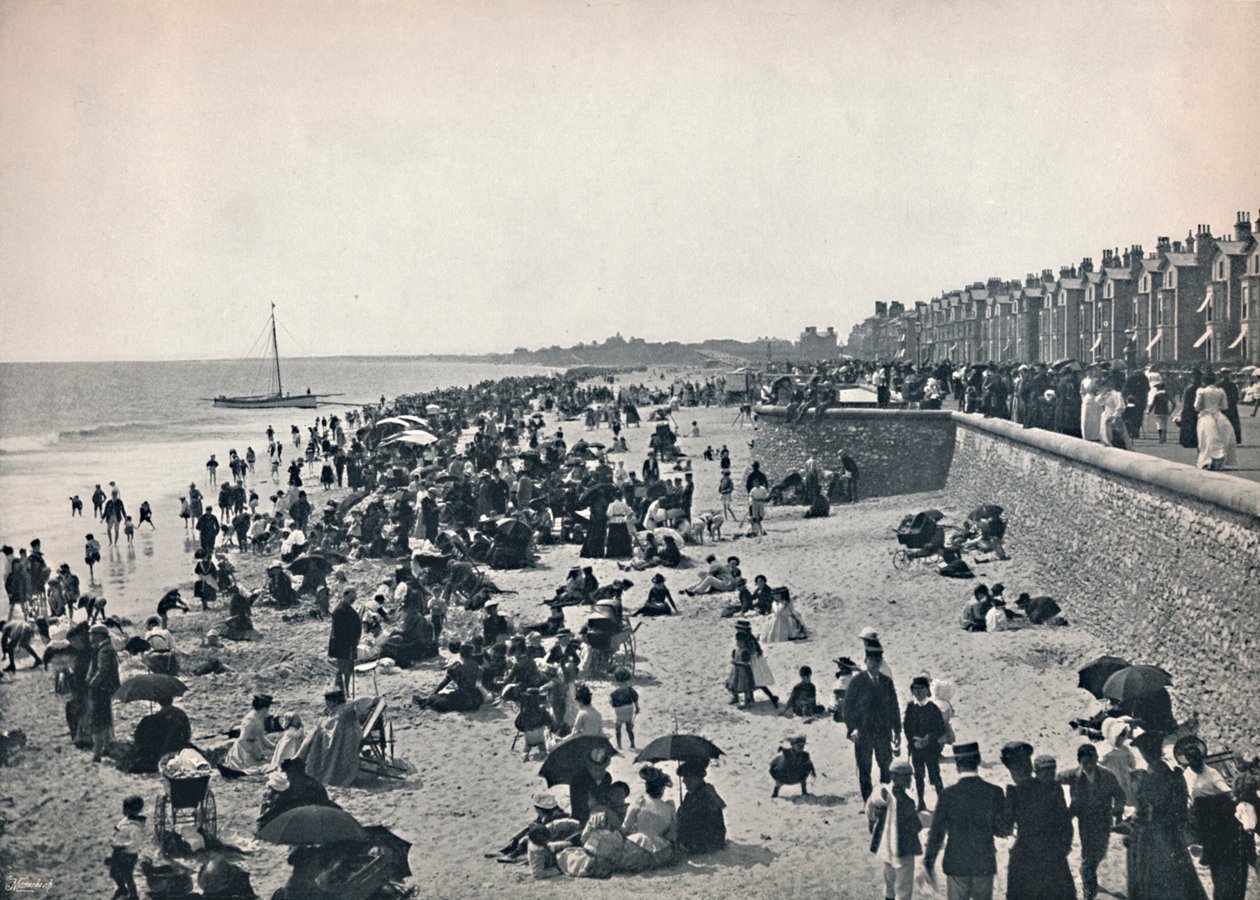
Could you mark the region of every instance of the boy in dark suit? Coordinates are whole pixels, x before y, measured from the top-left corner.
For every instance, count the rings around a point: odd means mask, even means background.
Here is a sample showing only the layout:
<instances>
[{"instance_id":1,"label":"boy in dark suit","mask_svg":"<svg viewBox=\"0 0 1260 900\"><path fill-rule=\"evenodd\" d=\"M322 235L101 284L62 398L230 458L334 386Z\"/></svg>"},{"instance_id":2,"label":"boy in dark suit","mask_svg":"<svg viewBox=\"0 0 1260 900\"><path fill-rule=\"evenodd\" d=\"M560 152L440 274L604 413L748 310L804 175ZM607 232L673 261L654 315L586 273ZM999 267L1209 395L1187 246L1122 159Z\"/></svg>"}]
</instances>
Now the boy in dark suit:
<instances>
[{"instance_id":1,"label":"boy in dark suit","mask_svg":"<svg viewBox=\"0 0 1260 900\"><path fill-rule=\"evenodd\" d=\"M995 837L1004 835L1005 797L1003 789L978 777L980 753L977 742L955 744L953 758L959 774L959 781L942 792L934 814L924 855L924 865L928 878L934 880L934 863L944 844L942 868L946 876L949 900L992 900L996 864Z\"/></svg>"}]
</instances>

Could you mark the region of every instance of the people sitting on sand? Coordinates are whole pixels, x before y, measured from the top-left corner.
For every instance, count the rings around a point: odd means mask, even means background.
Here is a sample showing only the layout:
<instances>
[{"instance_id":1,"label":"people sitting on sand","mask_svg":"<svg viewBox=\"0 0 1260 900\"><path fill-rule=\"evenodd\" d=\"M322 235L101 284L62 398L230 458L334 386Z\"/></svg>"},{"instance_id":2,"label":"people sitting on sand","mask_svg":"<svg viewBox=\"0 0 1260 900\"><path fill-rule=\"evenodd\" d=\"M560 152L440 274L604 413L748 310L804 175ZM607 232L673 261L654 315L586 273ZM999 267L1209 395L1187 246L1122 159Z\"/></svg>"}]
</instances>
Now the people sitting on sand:
<instances>
[{"instance_id":1,"label":"people sitting on sand","mask_svg":"<svg viewBox=\"0 0 1260 900\"><path fill-rule=\"evenodd\" d=\"M984 584L978 584L973 591L973 597L965 604L961 617L960 625L963 630L971 632L987 631L987 614L991 606L991 599L988 586Z\"/></svg>"},{"instance_id":2,"label":"people sitting on sand","mask_svg":"<svg viewBox=\"0 0 1260 900\"><path fill-rule=\"evenodd\" d=\"M776 799L782 786L800 785L802 796L808 795L807 782L809 777L817 774L809 754L805 749L806 739L805 735L796 735L787 739L771 762L769 768L774 784L771 797Z\"/></svg>"},{"instance_id":3,"label":"people sitting on sand","mask_svg":"<svg viewBox=\"0 0 1260 900\"><path fill-rule=\"evenodd\" d=\"M556 729L556 723L545 704L541 690L537 687L528 687L519 692L520 709L514 721L514 726L523 740L523 761L529 761L534 751L538 750L541 758L546 756L546 731Z\"/></svg>"},{"instance_id":4,"label":"people sitting on sand","mask_svg":"<svg viewBox=\"0 0 1260 900\"><path fill-rule=\"evenodd\" d=\"M576 687L574 694L576 713L572 728L572 735L603 736L603 722L600 713L592 705L592 693L589 687L583 684Z\"/></svg>"},{"instance_id":5,"label":"people sitting on sand","mask_svg":"<svg viewBox=\"0 0 1260 900\"><path fill-rule=\"evenodd\" d=\"M1043 595L1032 597L1026 592L1021 592L1016 601L1016 605L1019 611L1025 615L1031 624L1038 625L1066 626L1068 622L1061 614L1061 609L1053 598Z\"/></svg>"},{"instance_id":6,"label":"people sitting on sand","mask_svg":"<svg viewBox=\"0 0 1260 900\"><path fill-rule=\"evenodd\" d=\"M812 668L806 665L799 669L800 680L792 689L784 707L784 714L797 716L806 718L821 715L826 711L817 701L816 687L812 682Z\"/></svg>"},{"instance_id":7,"label":"people sitting on sand","mask_svg":"<svg viewBox=\"0 0 1260 900\"><path fill-rule=\"evenodd\" d=\"M1012 619L1006 608L1004 598L989 596L989 607L985 615L985 630L991 633L1008 631L1013 628Z\"/></svg>"},{"instance_id":8,"label":"people sitting on sand","mask_svg":"<svg viewBox=\"0 0 1260 900\"><path fill-rule=\"evenodd\" d=\"M608 770L610 759L610 751L605 747L593 747L589 752L583 766L572 778L569 791L572 817L584 825L590 815L592 807L605 803L609 800L608 794L613 782Z\"/></svg>"},{"instance_id":9,"label":"people sitting on sand","mask_svg":"<svg viewBox=\"0 0 1260 900\"><path fill-rule=\"evenodd\" d=\"M492 646L502 637L509 635L512 631L512 627L506 618L499 613L499 603L497 599L491 598L484 603L484 612L482 620L482 636L486 646Z\"/></svg>"},{"instance_id":10,"label":"people sitting on sand","mask_svg":"<svg viewBox=\"0 0 1260 900\"><path fill-rule=\"evenodd\" d=\"M707 763L696 760L688 760L681 763L677 770L686 792L678 809L676 833L676 843L681 851L690 855L698 855L722 849L726 842L725 804L712 785L706 782Z\"/></svg>"},{"instance_id":11,"label":"people sitting on sand","mask_svg":"<svg viewBox=\"0 0 1260 900\"><path fill-rule=\"evenodd\" d=\"M402 606L402 619L376 647L378 658L391 658L402 668L407 668L421 661L438 656L438 645L433 636L431 622L424 612L423 599L419 590L408 591Z\"/></svg>"},{"instance_id":12,"label":"people sitting on sand","mask_svg":"<svg viewBox=\"0 0 1260 900\"><path fill-rule=\"evenodd\" d=\"M298 604L299 600L290 576L279 563L267 567L267 592L270 596L275 607L281 609L289 608Z\"/></svg>"},{"instance_id":13,"label":"people sitting on sand","mask_svg":"<svg viewBox=\"0 0 1260 900\"><path fill-rule=\"evenodd\" d=\"M695 584L687 588L683 588L681 592L689 596L701 595L712 592L724 592L734 590L740 574L739 568L740 562L739 558L734 556L729 557L725 563L718 562L715 556L709 555L706 559L707 573Z\"/></svg>"},{"instance_id":14,"label":"people sitting on sand","mask_svg":"<svg viewBox=\"0 0 1260 900\"><path fill-rule=\"evenodd\" d=\"M251 709L241 721L238 735L220 764L220 771L226 778L263 775L270 765L275 747L275 741L268 735L267 720L274 698L266 694L257 694L251 700Z\"/></svg>"},{"instance_id":15,"label":"people sitting on sand","mask_svg":"<svg viewBox=\"0 0 1260 900\"><path fill-rule=\"evenodd\" d=\"M638 772L644 784L644 792L631 803L621 824L621 830L629 842L650 854L650 859L644 861L646 867L657 867L665 864L673 858L673 843L677 827L677 813L673 800L665 798L664 794L673 782L669 775L652 765L645 765Z\"/></svg>"},{"instance_id":16,"label":"people sitting on sand","mask_svg":"<svg viewBox=\"0 0 1260 900\"><path fill-rule=\"evenodd\" d=\"M229 618L215 627L223 639L238 641L253 640L257 635L252 624L252 607L258 593L246 594L234 583L228 591L229 605Z\"/></svg>"},{"instance_id":17,"label":"people sitting on sand","mask_svg":"<svg viewBox=\"0 0 1260 900\"><path fill-rule=\"evenodd\" d=\"M267 768L268 773L279 770L286 761L296 758L305 739L305 732L302 720L298 713L294 712L281 716L280 720L283 724L283 729L276 741L270 763Z\"/></svg>"},{"instance_id":18,"label":"people sitting on sand","mask_svg":"<svg viewBox=\"0 0 1260 900\"><path fill-rule=\"evenodd\" d=\"M794 608L788 588L781 588L772 592L774 598L771 614L763 626L760 638L763 643L806 640L809 636L806 627Z\"/></svg>"},{"instance_id":19,"label":"people sitting on sand","mask_svg":"<svg viewBox=\"0 0 1260 900\"><path fill-rule=\"evenodd\" d=\"M530 833L533 828L543 827L545 840L541 842L545 847L546 841L561 839L554 830L547 830L546 826L566 820L573 822L574 827L569 833L576 829L577 822L571 819L549 791L542 790L533 795L532 802L535 818L519 832L511 838L507 844L497 852L497 858L504 861L513 861L525 855L531 842ZM554 874L560 874L557 868ZM538 877L536 872L533 877Z\"/></svg>"},{"instance_id":20,"label":"people sitting on sand","mask_svg":"<svg viewBox=\"0 0 1260 900\"><path fill-rule=\"evenodd\" d=\"M257 824L259 831L283 812L303 806L314 805L341 808L331 800L325 788L320 782L307 774L305 763L299 758L294 757L284 762L278 771L272 772L268 777Z\"/></svg>"},{"instance_id":21,"label":"people sitting on sand","mask_svg":"<svg viewBox=\"0 0 1260 900\"><path fill-rule=\"evenodd\" d=\"M1003 542L1007 527L1002 515L1002 508L991 505L987 505L981 509L988 514L979 518L973 522L969 520L964 529L967 535L963 548L980 552L993 552L998 560L1010 559L1004 548Z\"/></svg>"},{"instance_id":22,"label":"people sitting on sand","mask_svg":"<svg viewBox=\"0 0 1260 900\"><path fill-rule=\"evenodd\" d=\"M670 615L677 613L678 609L666 584L664 576L658 573L652 577L652 584L645 602L638 610L632 611L629 615L647 616L652 617Z\"/></svg>"},{"instance_id":23,"label":"people sitting on sand","mask_svg":"<svg viewBox=\"0 0 1260 900\"><path fill-rule=\"evenodd\" d=\"M471 712L479 709L484 701L480 683L482 675L480 667L474 659L471 645L460 645L458 659L448 666L444 677L428 698L418 694L413 695L412 700L418 706L440 712L450 712L454 711ZM445 690L448 686L453 688L449 691Z\"/></svg>"},{"instance_id":24,"label":"people sitting on sand","mask_svg":"<svg viewBox=\"0 0 1260 900\"><path fill-rule=\"evenodd\" d=\"M508 644L508 653L511 658L510 666L506 674L501 695L505 700L516 701L529 689L539 687L546 682L546 678L538 668L536 658L530 653L526 640L520 637L515 637Z\"/></svg>"},{"instance_id":25,"label":"people sitting on sand","mask_svg":"<svg viewBox=\"0 0 1260 900\"><path fill-rule=\"evenodd\" d=\"M354 706L346 702L345 693L339 689L325 692L325 717L307 736L298 754L310 776L326 786L348 787L356 781L359 767L358 762L362 737L358 720Z\"/></svg>"},{"instance_id":26,"label":"people sitting on sand","mask_svg":"<svg viewBox=\"0 0 1260 900\"><path fill-rule=\"evenodd\" d=\"M172 698L164 697L158 700L158 709L140 720L134 732L131 752L124 766L125 770L134 774L151 774L157 772L159 760L166 754L178 752L188 746L191 740L191 729L187 713L175 706Z\"/></svg>"}]
</instances>

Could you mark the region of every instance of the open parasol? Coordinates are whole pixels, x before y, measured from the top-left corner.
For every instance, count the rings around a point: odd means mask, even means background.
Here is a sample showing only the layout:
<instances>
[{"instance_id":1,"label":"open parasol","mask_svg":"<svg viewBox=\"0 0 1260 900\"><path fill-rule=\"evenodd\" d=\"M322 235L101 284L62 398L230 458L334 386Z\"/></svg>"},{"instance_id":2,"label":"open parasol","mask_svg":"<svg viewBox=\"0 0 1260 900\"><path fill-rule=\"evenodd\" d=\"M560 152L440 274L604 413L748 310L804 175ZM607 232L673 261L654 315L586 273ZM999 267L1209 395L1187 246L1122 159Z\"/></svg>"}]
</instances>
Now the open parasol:
<instances>
[{"instance_id":1,"label":"open parasol","mask_svg":"<svg viewBox=\"0 0 1260 900\"><path fill-rule=\"evenodd\" d=\"M1135 665L1119 670L1107 679L1102 688L1103 695L1122 702L1144 697L1172 684L1172 677L1161 668L1145 665Z\"/></svg>"},{"instance_id":2,"label":"open parasol","mask_svg":"<svg viewBox=\"0 0 1260 900\"><path fill-rule=\"evenodd\" d=\"M345 842L364 843L370 841L370 835L350 814L336 807L320 805L304 805L286 811L277 816L258 832L258 838L274 843L297 845L321 845Z\"/></svg>"},{"instance_id":3,"label":"open parasol","mask_svg":"<svg viewBox=\"0 0 1260 900\"><path fill-rule=\"evenodd\" d=\"M1125 659L1115 656L1104 655L1083 667L1079 671L1078 687L1088 691L1096 698L1101 699L1104 684L1115 673L1129 667L1130 663Z\"/></svg>"},{"instance_id":4,"label":"open parasol","mask_svg":"<svg viewBox=\"0 0 1260 900\"><path fill-rule=\"evenodd\" d=\"M150 673L133 676L122 683L113 696L113 700L122 703L138 701L156 702L181 696L187 691L187 686L178 679L167 675Z\"/></svg>"},{"instance_id":5,"label":"open parasol","mask_svg":"<svg viewBox=\"0 0 1260 900\"><path fill-rule=\"evenodd\" d=\"M438 442L438 438L429 432L419 429L401 432L380 442L382 447L399 443L406 443L421 446L427 446Z\"/></svg>"},{"instance_id":6,"label":"open parasol","mask_svg":"<svg viewBox=\"0 0 1260 900\"><path fill-rule=\"evenodd\" d=\"M332 562L322 556L314 555L308 555L300 557L288 566L294 574L304 576L313 575L317 576L321 575L326 576L333 568Z\"/></svg>"},{"instance_id":7,"label":"open parasol","mask_svg":"<svg viewBox=\"0 0 1260 900\"><path fill-rule=\"evenodd\" d=\"M699 736L674 734L652 740L641 750L636 758L635 762L653 762L671 760L677 761L698 760L706 762L724 754L721 750L709 740Z\"/></svg>"},{"instance_id":8,"label":"open parasol","mask_svg":"<svg viewBox=\"0 0 1260 900\"><path fill-rule=\"evenodd\" d=\"M609 757L618 755L608 738L601 735L580 735L567 739L556 746L548 755L539 771L539 775L545 779L549 788L560 784L569 785L574 777L586 769L592 750L604 749Z\"/></svg>"}]
</instances>

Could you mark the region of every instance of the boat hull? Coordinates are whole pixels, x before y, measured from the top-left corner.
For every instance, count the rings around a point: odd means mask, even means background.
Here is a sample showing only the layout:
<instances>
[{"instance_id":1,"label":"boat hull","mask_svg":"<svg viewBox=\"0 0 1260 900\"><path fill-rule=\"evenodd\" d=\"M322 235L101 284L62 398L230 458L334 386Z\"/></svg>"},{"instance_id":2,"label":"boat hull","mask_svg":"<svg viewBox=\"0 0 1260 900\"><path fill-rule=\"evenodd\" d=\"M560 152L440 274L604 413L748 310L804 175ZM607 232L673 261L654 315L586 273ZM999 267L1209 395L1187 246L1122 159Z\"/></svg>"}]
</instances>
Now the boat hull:
<instances>
[{"instance_id":1,"label":"boat hull","mask_svg":"<svg viewBox=\"0 0 1260 900\"><path fill-rule=\"evenodd\" d=\"M318 395L308 394L301 395L218 397L214 398L213 405L217 407L243 409L297 408L310 409L318 408Z\"/></svg>"}]
</instances>

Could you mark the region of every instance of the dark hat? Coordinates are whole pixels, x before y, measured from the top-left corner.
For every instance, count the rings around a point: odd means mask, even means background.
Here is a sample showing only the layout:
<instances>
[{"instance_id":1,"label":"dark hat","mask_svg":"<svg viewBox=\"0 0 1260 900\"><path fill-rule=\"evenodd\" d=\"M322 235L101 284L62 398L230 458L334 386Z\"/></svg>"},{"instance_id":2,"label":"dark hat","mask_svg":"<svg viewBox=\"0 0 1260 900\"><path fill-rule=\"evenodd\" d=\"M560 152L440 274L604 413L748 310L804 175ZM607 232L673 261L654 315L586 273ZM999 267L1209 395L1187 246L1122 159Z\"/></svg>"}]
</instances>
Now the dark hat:
<instances>
[{"instance_id":1,"label":"dark hat","mask_svg":"<svg viewBox=\"0 0 1260 900\"><path fill-rule=\"evenodd\" d=\"M252 699L252 702L257 705L268 706L272 705L274 701L272 696L267 694L255 694Z\"/></svg>"},{"instance_id":2,"label":"dark hat","mask_svg":"<svg viewBox=\"0 0 1260 900\"><path fill-rule=\"evenodd\" d=\"M1190 748L1197 746L1200 756L1206 757L1207 753L1207 745L1201 738L1195 735L1187 735L1177 740L1174 745L1173 750L1174 757L1179 764L1183 765L1188 765L1187 753Z\"/></svg>"},{"instance_id":3,"label":"dark hat","mask_svg":"<svg viewBox=\"0 0 1260 900\"><path fill-rule=\"evenodd\" d=\"M751 632L751 623L746 620L737 620L735 624L736 631L746 631Z\"/></svg>"},{"instance_id":4,"label":"dark hat","mask_svg":"<svg viewBox=\"0 0 1260 900\"><path fill-rule=\"evenodd\" d=\"M707 773L707 762L699 759L688 759L679 764L677 771L680 777L699 777L703 778Z\"/></svg>"},{"instance_id":5,"label":"dark hat","mask_svg":"<svg viewBox=\"0 0 1260 900\"><path fill-rule=\"evenodd\" d=\"M864 639L865 647L865 652L867 656L877 656L882 657L884 651L881 643L876 639Z\"/></svg>"},{"instance_id":6,"label":"dark hat","mask_svg":"<svg viewBox=\"0 0 1260 900\"><path fill-rule=\"evenodd\" d=\"M980 758L980 750L977 742L966 742L962 743L954 743L952 757L954 760L973 758L977 760Z\"/></svg>"},{"instance_id":7,"label":"dark hat","mask_svg":"<svg viewBox=\"0 0 1260 900\"><path fill-rule=\"evenodd\" d=\"M305 763L303 759L296 756L285 760L281 763L280 767L282 771L287 772L292 771L305 772Z\"/></svg>"},{"instance_id":8,"label":"dark hat","mask_svg":"<svg viewBox=\"0 0 1260 900\"><path fill-rule=\"evenodd\" d=\"M1140 751L1146 753L1151 753L1158 752L1162 747L1165 736L1163 732L1157 731L1144 731L1132 739L1130 743Z\"/></svg>"},{"instance_id":9,"label":"dark hat","mask_svg":"<svg viewBox=\"0 0 1260 900\"><path fill-rule=\"evenodd\" d=\"M1031 744L1021 741L1012 741L1004 745L1001 750L1000 757L1002 764L1008 765L1021 760L1027 762L1031 761L1034 749Z\"/></svg>"},{"instance_id":10,"label":"dark hat","mask_svg":"<svg viewBox=\"0 0 1260 900\"><path fill-rule=\"evenodd\" d=\"M856 663L848 657L842 657L832 660L841 671L853 671L857 669Z\"/></svg>"},{"instance_id":11,"label":"dark hat","mask_svg":"<svg viewBox=\"0 0 1260 900\"><path fill-rule=\"evenodd\" d=\"M341 703L346 701L345 691L338 689L325 691L324 698L327 701L332 701Z\"/></svg>"},{"instance_id":12,"label":"dark hat","mask_svg":"<svg viewBox=\"0 0 1260 900\"><path fill-rule=\"evenodd\" d=\"M664 576L658 573L652 577L652 582L655 584L664 584L665 580Z\"/></svg>"},{"instance_id":13,"label":"dark hat","mask_svg":"<svg viewBox=\"0 0 1260 900\"><path fill-rule=\"evenodd\" d=\"M563 637L572 637L573 633L571 629L567 628L562 628L557 631L555 636L558 638Z\"/></svg>"},{"instance_id":14,"label":"dark hat","mask_svg":"<svg viewBox=\"0 0 1260 900\"><path fill-rule=\"evenodd\" d=\"M911 685L911 689L920 687L930 689L930 679L926 676L921 675L912 679Z\"/></svg>"}]
</instances>

